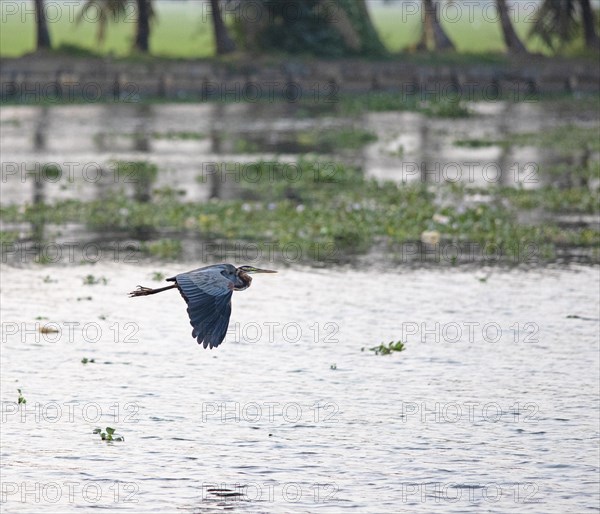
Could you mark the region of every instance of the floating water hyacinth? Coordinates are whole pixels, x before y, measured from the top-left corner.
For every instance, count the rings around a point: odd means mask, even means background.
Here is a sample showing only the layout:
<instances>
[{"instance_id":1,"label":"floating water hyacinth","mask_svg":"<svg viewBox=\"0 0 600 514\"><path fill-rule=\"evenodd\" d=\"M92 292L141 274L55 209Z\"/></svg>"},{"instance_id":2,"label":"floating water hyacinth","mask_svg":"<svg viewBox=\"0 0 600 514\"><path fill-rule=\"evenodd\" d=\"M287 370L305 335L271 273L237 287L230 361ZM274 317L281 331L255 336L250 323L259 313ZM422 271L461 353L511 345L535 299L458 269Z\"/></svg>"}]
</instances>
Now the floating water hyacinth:
<instances>
[{"instance_id":1,"label":"floating water hyacinth","mask_svg":"<svg viewBox=\"0 0 600 514\"><path fill-rule=\"evenodd\" d=\"M403 342L399 341L395 342L391 341L386 346L383 342L378 346L370 348L370 351L372 351L377 355L381 354L382 355L388 355L394 352L400 352L405 350L405 346Z\"/></svg>"},{"instance_id":2,"label":"floating water hyacinth","mask_svg":"<svg viewBox=\"0 0 600 514\"><path fill-rule=\"evenodd\" d=\"M111 427L106 427L106 432L102 431L98 426L93 432L95 434L99 434L102 440L105 441L110 442L114 441L119 442L124 442L124 437L115 433L115 429Z\"/></svg>"}]
</instances>

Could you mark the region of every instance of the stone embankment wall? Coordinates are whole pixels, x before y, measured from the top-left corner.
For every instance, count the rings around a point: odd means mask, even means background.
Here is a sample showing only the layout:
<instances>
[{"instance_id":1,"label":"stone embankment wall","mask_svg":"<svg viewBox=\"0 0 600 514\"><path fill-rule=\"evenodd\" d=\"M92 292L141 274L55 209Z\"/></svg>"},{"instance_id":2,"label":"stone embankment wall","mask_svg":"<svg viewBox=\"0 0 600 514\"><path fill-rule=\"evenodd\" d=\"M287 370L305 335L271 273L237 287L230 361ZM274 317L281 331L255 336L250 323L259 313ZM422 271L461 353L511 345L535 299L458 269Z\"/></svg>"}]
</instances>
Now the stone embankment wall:
<instances>
[{"instance_id":1,"label":"stone embankment wall","mask_svg":"<svg viewBox=\"0 0 600 514\"><path fill-rule=\"evenodd\" d=\"M424 98L456 94L466 100L481 98L493 100L502 96L522 100L534 94L591 93L600 91L600 67L590 61L577 61L532 57L527 60L496 64L481 63L448 65L421 64L397 60L382 61L346 60L328 61L308 60L216 62L203 60L193 61L158 60L138 61L33 55L17 59L1 59L0 64L0 97L3 101L22 102L48 102L113 100L124 101L138 101L141 97L169 100L186 99L240 101L255 101L283 97L289 100L336 101L339 94L395 91L408 97L417 95Z\"/></svg>"}]
</instances>

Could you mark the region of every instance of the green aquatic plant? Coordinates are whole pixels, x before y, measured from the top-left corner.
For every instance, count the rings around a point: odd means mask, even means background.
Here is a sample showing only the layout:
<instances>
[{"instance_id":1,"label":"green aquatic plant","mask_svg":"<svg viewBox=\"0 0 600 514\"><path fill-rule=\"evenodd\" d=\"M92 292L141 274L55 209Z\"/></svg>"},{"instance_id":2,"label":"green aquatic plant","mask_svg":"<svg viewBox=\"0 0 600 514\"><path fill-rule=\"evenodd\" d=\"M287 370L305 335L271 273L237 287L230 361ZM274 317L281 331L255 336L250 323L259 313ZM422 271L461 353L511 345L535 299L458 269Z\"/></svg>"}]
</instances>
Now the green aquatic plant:
<instances>
[{"instance_id":1,"label":"green aquatic plant","mask_svg":"<svg viewBox=\"0 0 600 514\"><path fill-rule=\"evenodd\" d=\"M399 341L396 342L392 341L386 345L382 343L378 346L373 347L368 350L375 352L375 355L388 355L395 352L401 352L405 350L405 346L403 342Z\"/></svg>"},{"instance_id":2,"label":"green aquatic plant","mask_svg":"<svg viewBox=\"0 0 600 514\"><path fill-rule=\"evenodd\" d=\"M553 260L564 245L591 248L600 241L600 232L597 227L561 223L557 217L547 216L542 224L527 216L529 210L541 208L552 213L573 212L594 214L598 212L598 189L592 183L564 188L546 187L535 189L496 187L480 189L453 184L398 183L367 178L361 168L338 162L327 162L316 159L302 159L297 162L261 161L246 164L222 163L229 176L233 176L242 198L188 202L177 196L156 195L143 202L120 191L104 199L87 201L71 200L25 205L0 205L0 214L6 223L54 224L60 225L75 221L85 224L90 230L114 230L133 233L149 230L155 233L176 235L142 243L141 250L148 255L164 260L181 258L183 232L207 241L252 242L259 249L291 249L308 261L341 261L351 255L366 251L374 245L385 250L396 251L404 245L413 245L417 252L425 234L436 233L436 241L429 246L466 245L475 250L487 248L501 261L518 264L530 253L525 248L535 248L536 256L543 260ZM448 258L444 262L460 262Z\"/></svg>"},{"instance_id":3,"label":"green aquatic plant","mask_svg":"<svg viewBox=\"0 0 600 514\"><path fill-rule=\"evenodd\" d=\"M152 273L152 280L155 281L159 282L163 281L166 277L167 276L163 273L158 271L156 271Z\"/></svg>"},{"instance_id":4,"label":"green aquatic plant","mask_svg":"<svg viewBox=\"0 0 600 514\"><path fill-rule=\"evenodd\" d=\"M233 152L239 154L259 153L261 150L260 146L255 142L245 138L239 138L234 141L233 147Z\"/></svg>"},{"instance_id":5,"label":"green aquatic plant","mask_svg":"<svg viewBox=\"0 0 600 514\"><path fill-rule=\"evenodd\" d=\"M92 274L88 274L83 280L83 285L99 285L97 284L107 285L108 283L108 279L104 277L96 277Z\"/></svg>"},{"instance_id":6,"label":"green aquatic plant","mask_svg":"<svg viewBox=\"0 0 600 514\"><path fill-rule=\"evenodd\" d=\"M465 104L457 94L456 96L429 101L424 103L420 109L421 112L427 116L431 117L446 118L466 118L472 114Z\"/></svg>"},{"instance_id":7,"label":"green aquatic plant","mask_svg":"<svg viewBox=\"0 0 600 514\"><path fill-rule=\"evenodd\" d=\"M106 427L106 431L102 431L102 428L96 427L93 432L95 434L99 434L103 441L111 442L115 441L116 442L124 442L124 436L115 433L115 429L110 427Z\"/></svg>"},{"instance_id":8,"label":"green aquatic plant","mask_svg":"<svg viewBox=\"0 0 600 514\"><path fill-rule=\"evenodd\" d=\"M541 130L536 132L518 133L512 134L500 142L507 144L521 146L534 146L544 148L551 148L560 153L569 154L578 149L586 149L592 152L600 152L600 126L588 127L584 127L567 124Z\"/></svg>"},{"instance_id":9,"label":"green aquatic plant","mask_svg":"<svg viewBox=\"0 0 600 514\"><path fill-rule=\"evenodd\" d=\"M85 357L83 359L82 357L81 363L84 364L91 363L95 363L95 359L93 358L89 359Z\"/></svg>"},{"instance_id":10,"label":"green aquatic plant","mask_svg":"<svg viewBox=\"0 0 600 514\"><path fill-rule=\"evenodd\" d=\"M22 392L21 388L17 389L18 393L18 398L17 403L20 404L26 404L27 402L26 398L23 396Z\"/></svg>"},{"instance_id":11,"label":"green aquatic plant","mask_svg":"<svg viewBox=\"0 0 600 514\"><path fill-rule=\"evenodd\" d=\"M481 139L463 139L454 141L454 146L472 148L481 148L493 146L499 144L496 142L491 140Z\"/></svg>"},{"instance_id":12,"label":"green aquatic plant","mask_svg":"<svg viewBox=\"0 0 600 514\"><path fill-rule=\"evenodd\" d=\"M165 260L176 259L181 255L183 248L180 240L174 239L162 239L160 240L143 244L142 249L144 251L150 255ZM156 281L156 278L152 279Z\"/></svg>"},{"instance_id":13,"label":"green aquatic plant","mask_svg":"<svg viewBox=\"0 0 600 514\"><path fill-rule=\"evenodd\" d=\"M8 248L8 245L15 243L19 238L19 233L16 231L6 231L2 230L1 232L0 230L0 245L4 246L5 244Z\"/></svg>"},{"instance_id":14,"label":"green aquatic plant","mask_svg":"<svg viewBox=\"0 0 600 514\"><path fill-rule=\"evenodd\" d=\"M55 163L47 163L42 166L41 170L40 179L53 182L57 181L62 175L62 168Z\"/></svg>"},{"instance_id":15,"label":"green aquatic plant","mask_svg":"<svg viewBox=\"0 0 600 514\"><path fill-rule=\"evenodd\" d=\"M182 140L198 140L205 139L207 136L203 133L191 131L169 131L167 132L154 132L149 135L154 139Z\"/></svg>"}]
</instances>

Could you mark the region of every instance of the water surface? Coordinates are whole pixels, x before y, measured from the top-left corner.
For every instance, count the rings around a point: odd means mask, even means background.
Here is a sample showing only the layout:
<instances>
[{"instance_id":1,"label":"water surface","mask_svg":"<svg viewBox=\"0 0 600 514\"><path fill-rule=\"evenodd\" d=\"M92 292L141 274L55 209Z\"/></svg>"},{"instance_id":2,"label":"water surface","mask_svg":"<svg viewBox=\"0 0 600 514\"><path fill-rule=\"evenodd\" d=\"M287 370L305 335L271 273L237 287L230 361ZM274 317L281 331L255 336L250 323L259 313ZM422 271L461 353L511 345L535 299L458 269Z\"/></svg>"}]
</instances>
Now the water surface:
<instances>
[{"instance_id":1,"label":"water surface","mask_svg":"<svg viewBox=\"0 0 600 514\"><path fill-rule=\"evenodd\" d=\"M381 269L284 269L276 276L257 276L250 290L235 294L231 329L224 344L214 351L204 350L192 340L183 301L174 290L149 298L130 299L124 294L138 284L152 285L155 270L170 274L193 267L194 263L135 265L102 263L92 266L2 268L2 471L3 512L74 512L97 507L112 512L374 512L566 512L596 512L598 504L598 286L598 268L579 267L506 272ZM406 351L384 357L368 350L373 346L400 338L406 342ZM106 443L92 430L112 426L126 441ZM17 407L18 387L28 402ZM82 285L90 273L101 283ZM59 333L40 334L42 327L59 329Z\"/></svg>"}]
</instances>

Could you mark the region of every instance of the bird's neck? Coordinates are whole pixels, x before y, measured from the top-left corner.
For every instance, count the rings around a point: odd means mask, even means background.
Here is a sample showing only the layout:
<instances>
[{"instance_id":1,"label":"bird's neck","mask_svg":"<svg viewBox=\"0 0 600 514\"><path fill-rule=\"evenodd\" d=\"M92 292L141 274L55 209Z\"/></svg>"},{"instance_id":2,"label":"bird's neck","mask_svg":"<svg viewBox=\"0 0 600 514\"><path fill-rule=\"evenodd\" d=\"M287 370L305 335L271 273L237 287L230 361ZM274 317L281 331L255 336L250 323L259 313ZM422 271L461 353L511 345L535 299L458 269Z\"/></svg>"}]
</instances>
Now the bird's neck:
<instances>
[{"instance_id":1,"label":"bird's neck","mask_svg":"<svg viewBox=\"0 0 600 514\"><path fill-rule=\"evenodd\" d=\"M235 286L234 290L239 291L244 290L250 287L252 281L252 277L243 271L238 270L237 275L240 280L243 284L242 286L236 287Z\"/></svg>"}]
</instances>

